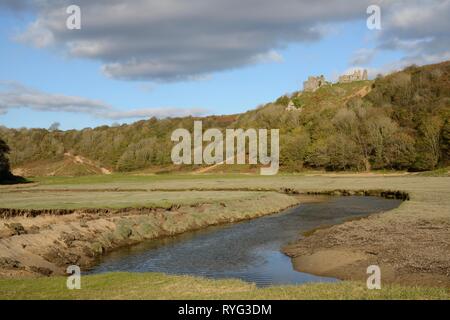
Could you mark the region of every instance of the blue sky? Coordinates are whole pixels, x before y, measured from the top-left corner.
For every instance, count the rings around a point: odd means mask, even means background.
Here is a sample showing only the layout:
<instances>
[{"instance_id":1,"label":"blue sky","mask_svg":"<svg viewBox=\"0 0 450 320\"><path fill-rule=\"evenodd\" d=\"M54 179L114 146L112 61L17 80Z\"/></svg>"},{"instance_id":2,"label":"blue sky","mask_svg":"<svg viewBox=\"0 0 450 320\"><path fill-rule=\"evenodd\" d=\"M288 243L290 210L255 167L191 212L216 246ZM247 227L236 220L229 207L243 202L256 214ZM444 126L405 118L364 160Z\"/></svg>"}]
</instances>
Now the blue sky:
<instances>
[{"instance_id":1,"label":"blue sky","mask_svg":"<svg viewBox=\"0 0 450 320\"><path fill-rule=\"evenodd\" d=\"M0 8L0 81L13 82L45 94L57 94L63 96L81 97L85 99L99 101L119 111L155 108L159 109L170 108L185 109L202 108L202 114L229 114L243 112L253 108L260 104L269 102L286 93L301 89L303 80L309 75L324 74L327 79L335 80L338 75L355 66L350 61L360 49L377 50L375 56L365 63L357 66L368 68L372 74L378 71L382 72L407 56L407 51L394 47L380 50L380 31L369 30L366 25L367 16L363 11L360 19L349 18L348 21L328 22L324 23L326 30L319 39L286 41L281 45L275 45L271 51L276 52L277 59L248 63L210 71L206 75L187 79L164 81L157 79L125 79L108 75L102 72L103 58L79 56L68 53L62 46L46 47L36 47L26 42L17 40L17 36L24 32L30 24L45 13L34 11L19 12ZM59 122L62 129L77 129L115 123L129 123L147 117L123 118L109 118L86 112L68 112L55 106L51 111L19 104L15 102L14 106L6 108L6 112L0 115L0 125L13 128L28 127L48 128L53 122Z\"/></svg>"}]
</instances>

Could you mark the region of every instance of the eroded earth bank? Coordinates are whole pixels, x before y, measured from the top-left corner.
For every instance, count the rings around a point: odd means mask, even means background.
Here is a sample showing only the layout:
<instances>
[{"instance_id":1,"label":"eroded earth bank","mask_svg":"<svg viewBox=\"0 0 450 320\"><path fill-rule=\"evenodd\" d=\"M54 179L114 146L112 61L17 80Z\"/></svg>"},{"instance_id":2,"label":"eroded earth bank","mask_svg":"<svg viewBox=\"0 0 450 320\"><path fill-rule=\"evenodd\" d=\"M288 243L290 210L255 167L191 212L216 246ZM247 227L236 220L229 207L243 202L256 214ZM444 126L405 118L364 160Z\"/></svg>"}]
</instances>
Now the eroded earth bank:
<instances>
[{"instance_id":1,"label":"eroded earth bank","mask_svg":"<svg viewBox=\"0 0 450 320\"><path fill-rule=\"evenodd\" d=\"M75 265L86 268L92 265L98 256L119 247L136 243L146 240L159 238L220 224L241 221L277 212L300 203L299 197L275 192L248 192L240 196L230 193L230 200L194 202L188 205L178 204L174 205L134 208L108 209L0 209L0 214L3 218L0 223L0 275L10 277L34 275L53 275L64 274L68 265ZM184 196L188 198L195 196L191 193ZM214 197L210 192L209 196Z\"/></svg>"}]
</instances>

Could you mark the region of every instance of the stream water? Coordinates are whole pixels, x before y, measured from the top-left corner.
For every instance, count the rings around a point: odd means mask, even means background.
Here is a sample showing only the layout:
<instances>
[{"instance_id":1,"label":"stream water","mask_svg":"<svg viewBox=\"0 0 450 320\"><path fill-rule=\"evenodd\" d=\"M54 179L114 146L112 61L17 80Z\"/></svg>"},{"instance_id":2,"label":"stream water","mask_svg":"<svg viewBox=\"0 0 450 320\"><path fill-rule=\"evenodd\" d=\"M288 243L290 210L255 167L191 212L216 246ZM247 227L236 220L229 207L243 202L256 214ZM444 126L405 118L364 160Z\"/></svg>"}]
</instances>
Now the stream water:
<instances>
[{"instance_id":1,"label":"stream water","mask_svg":"<svg viewBox=\"0 0 450 320\"><path fill-rule=\"evenodd\" d=\"M396 208L402 201L373 197L350 196L346 197L321 197L314 201L305 203L277 214L233 224L211 227L201 230L159 240L153 240L112 252L102 257L98 265L88 273L97 273L117 271L138 272L161 272L171 274L183 274L216 278L237 278L263 286L279 284L298 284L308 282L330 282L338 280L331 278L326 278L295 271L290 258L284 255L280 250L282 246L297 239L304 232L320 226L337 224L349 219Z\"/></svg>"}]
</instances>

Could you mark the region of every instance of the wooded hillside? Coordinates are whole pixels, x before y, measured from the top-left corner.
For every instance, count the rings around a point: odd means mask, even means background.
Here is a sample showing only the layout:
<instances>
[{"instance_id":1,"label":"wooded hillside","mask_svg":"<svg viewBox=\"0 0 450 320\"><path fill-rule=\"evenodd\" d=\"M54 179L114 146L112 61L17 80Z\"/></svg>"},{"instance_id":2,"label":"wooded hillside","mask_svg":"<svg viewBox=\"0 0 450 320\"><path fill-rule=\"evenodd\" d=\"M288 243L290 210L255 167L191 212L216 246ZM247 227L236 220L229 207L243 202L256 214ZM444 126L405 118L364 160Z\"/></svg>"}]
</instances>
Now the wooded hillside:
<instances>
[{"instance_id":1,"label":"wooded hillside","mask_svg":"<svg viewBox=\"0 0 450 320\"><path fill-rule=\"evenodd\" d=\"M364 81L326 86L313 93L294 93L280 98L276 101L239 115L201 117L203 128L279 128L281 135L281 166L284 171L297 171L303 168L321 168L329 170L355 170L386 169L429 170L448 165L450 158L450 61L422 67L413 66L399 72L371 81ZM112 127L106 126L66 131L51 131L43 129L10 129L0 126L0 136L10 147L10 161L13 168L33 163L46 163L64 160L64 154L79 155L96 162L100 166L116 171L130 171L143 169L149 166L167 165L171 163L170 152L173 145L169 138L173 130L183 127L192 131L194 118L188 117L158 120L154 118L127 125ZM296 110L285 110L290 102L295 106Z\"/></svg>"}]
</instances>

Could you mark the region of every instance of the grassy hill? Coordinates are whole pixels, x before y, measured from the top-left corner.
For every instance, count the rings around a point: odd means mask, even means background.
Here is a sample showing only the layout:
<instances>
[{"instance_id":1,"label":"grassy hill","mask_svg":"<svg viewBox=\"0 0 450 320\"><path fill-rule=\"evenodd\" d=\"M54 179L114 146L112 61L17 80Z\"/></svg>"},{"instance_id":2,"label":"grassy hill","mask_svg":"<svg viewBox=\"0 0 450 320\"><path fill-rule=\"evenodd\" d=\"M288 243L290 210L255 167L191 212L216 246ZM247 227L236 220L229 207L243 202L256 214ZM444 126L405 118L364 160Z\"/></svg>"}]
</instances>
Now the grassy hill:
<instances>
[{"instance_id":1,"label":"grassy hill","mask_svg":"<svg viewBox=\"0 0 450 320\"><path fill-rule=\"evenodd\" d=\"M80 130L50 131L43 129L10 129L0 126L0 135L11 148L10 161L14 170L28 176L45 175L79 175L117 171L123 172L149 170L153 172L164 172L181 169L172 165L170 155L173 144L170 140L171 132L177 128L185 128L192 131L194 120L203 120L203 128L279 128L281 135L281 166L283 171L300 171L306 168L332 170L364 171L378 169L421 171L434 169L448 165L450 157L450 61L422 67L410 67L402 71L370 81L362 81L345 84L335 84L323 87L313 93L296 92L289 96L284 96L271 103L238 115L158 119L154 118L116 127L104 126ZM254 166L233 167L225 170L253 172ZM290 103L295 106L296 110L286 110ZM80 157L86 161L74 161L72 157ZM189 166L189 171L202 169Z\"/></svg>"}]
</instances>

